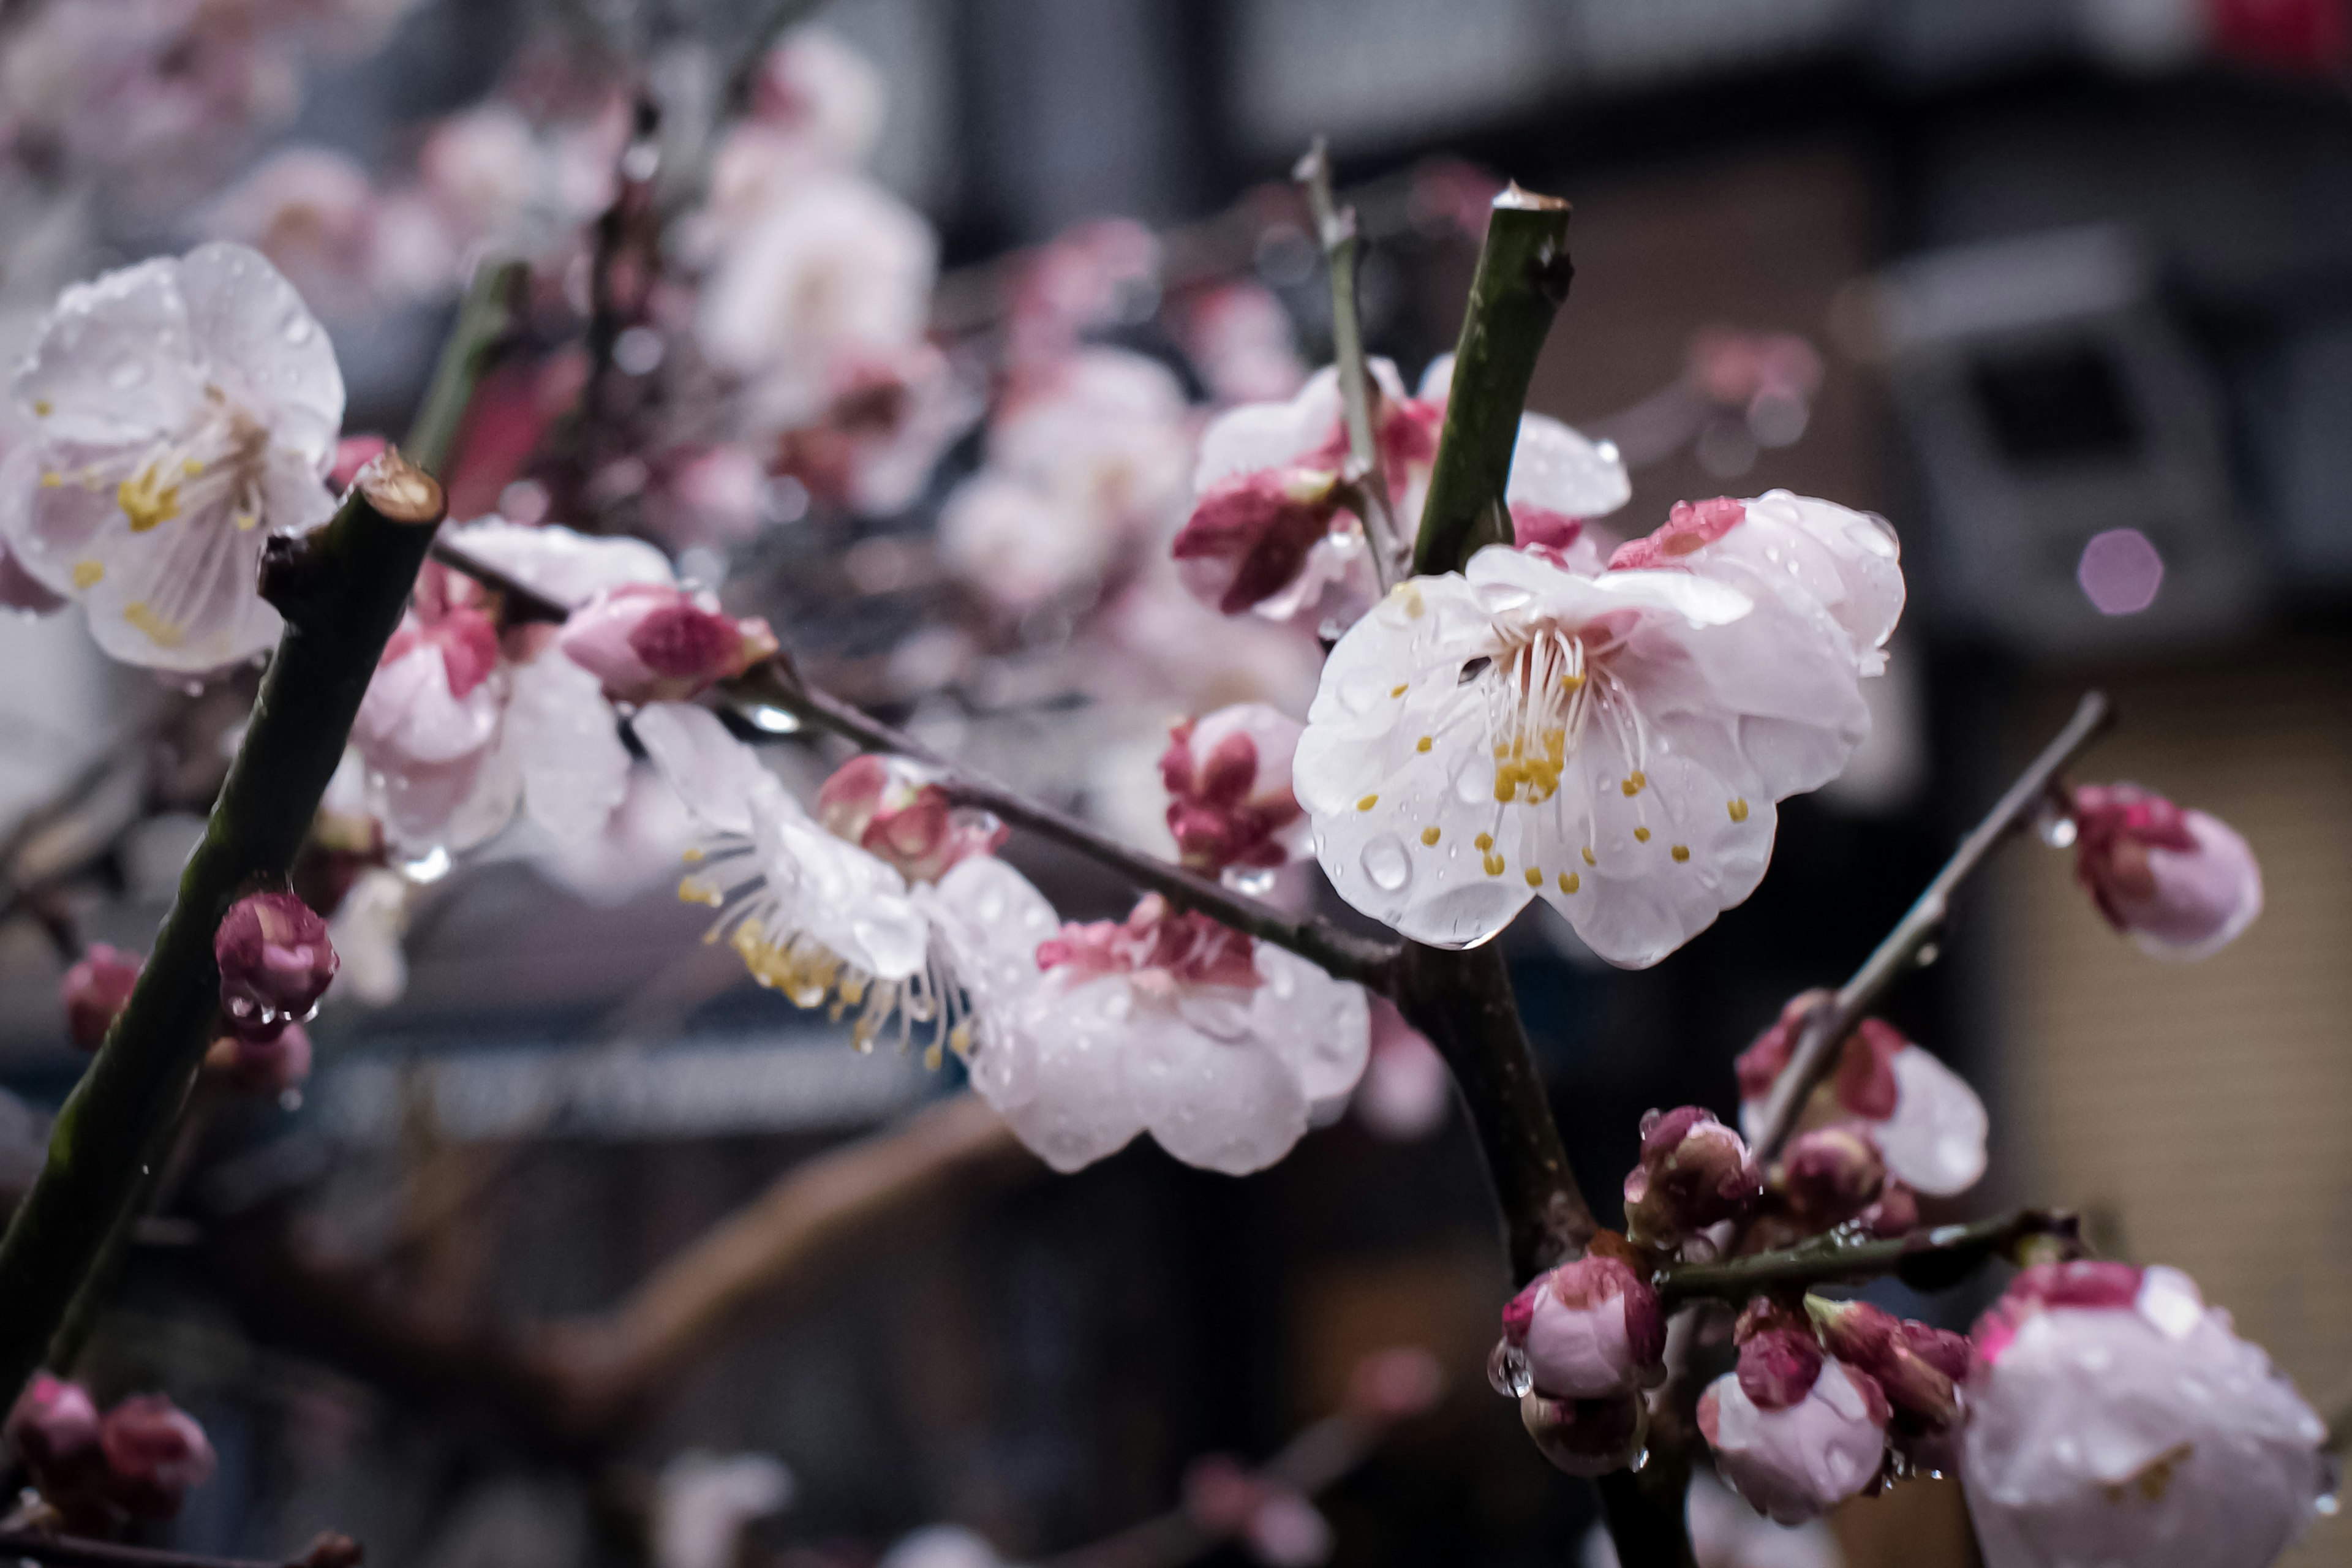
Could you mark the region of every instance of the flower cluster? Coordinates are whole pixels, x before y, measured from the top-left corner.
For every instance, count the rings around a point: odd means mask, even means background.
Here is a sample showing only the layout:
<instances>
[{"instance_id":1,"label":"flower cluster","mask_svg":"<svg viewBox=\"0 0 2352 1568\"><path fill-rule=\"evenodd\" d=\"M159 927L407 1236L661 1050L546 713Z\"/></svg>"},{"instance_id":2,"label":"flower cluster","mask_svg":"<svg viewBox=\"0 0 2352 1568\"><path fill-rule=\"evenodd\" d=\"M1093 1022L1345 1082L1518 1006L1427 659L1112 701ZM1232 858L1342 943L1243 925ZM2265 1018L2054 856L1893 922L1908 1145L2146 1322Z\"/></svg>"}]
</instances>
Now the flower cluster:
<instances>
[{"instance_id":1,"label":"flower cluster","mask_svg":"<svg viewBox=\"0 0 2352 1568\"><path fill-rule=\"evenodd\" d=\"M158 1521L176 1515L187 1492L211 1479L216 1458L201 1426L162 1394L133 1395L101 1415L86 1388L42 1373L26 1388L7 1423L7 1436L46 1501L75 1526L93 1534L124 1519Z\"/></svg>"}]
</instances>

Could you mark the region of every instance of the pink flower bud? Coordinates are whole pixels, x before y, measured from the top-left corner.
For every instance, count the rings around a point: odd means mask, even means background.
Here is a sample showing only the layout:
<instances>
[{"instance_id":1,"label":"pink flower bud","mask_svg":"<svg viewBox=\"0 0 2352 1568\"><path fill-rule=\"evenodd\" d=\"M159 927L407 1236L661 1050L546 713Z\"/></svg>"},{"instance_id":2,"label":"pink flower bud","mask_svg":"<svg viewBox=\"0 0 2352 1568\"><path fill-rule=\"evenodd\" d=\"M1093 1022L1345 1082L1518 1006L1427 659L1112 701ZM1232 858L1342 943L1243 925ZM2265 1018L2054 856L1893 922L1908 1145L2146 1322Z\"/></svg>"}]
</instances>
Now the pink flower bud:
<instances>
[{"instance_id":1,"label":"pink flower bud","mask_svg":"<svg viewBox=\"0 0 2352 1568\"><path fill-rule=\"evenodd\" d=\"M1832 1126L1804 1132L1791 1142L1772 1173L1771 1184L1775 1194L1801 1222L1815 1231L1825 1230L1860 1215L1876 1200L1887 1177L1884 1162L1870 1135L1853 1126Z\"/></svg>"},{"instance_id":2,"label":"pink flower bud","mask_svg":"<svg viewBox=\"0 0 2352 1568\"><path fill-rule=\"evenodd\" d=\"M1833 1359L1824 1361L1805 1394L1789 1405L1768 1410L1746 1393L1740 1374L1725 1374L1702 1393L1697 1412L1701 1431L1714 1451L1718 1476L1760 1512L1787 1526L1801 1523L1870 1486L1883 1466L1890 1409L1874 1380Z\"/></svg>"},{"instance_id":3,"label":"pink flower bud","mask_svg":"<svg viewBox=\"0 0 2352 1568\"><path fill-rule=\"evenodd\" d=\"M888 862L911 881L935 881L964 858L993 852L1008 837L1010 829L985 814L958 810L926 769L903 758L866 752L837 769L820 790L817 816L827 830Z\"/></svg>"},{"instance_id":4,"label":"pink flower bud","mask_svg":"<svg viewBox=\"0 0 2352 1568\"><path fill-rule=\"evenodd\" d=\"M1318 468L1281 468L1237 473L1217 482L1202 494L1171 547L1181 582L1196 598L1226 615L1240 614L1278 593L1298 576L1315 542L1328 531L1339 505L1336 474Z\"/></svg>"},{"instance_id":5,"label":"pink flower bud","mask_svg":"<svg viewBox=\"0 0 2352 1568\"><path fill-rule=\"evenodd\" d=\"M1866 1235L1876 1239L1896 1239L1915 1230L1920 1222L1917 1194L1906 1184L1890 1178L1883 1186L1877 1199L1854 1218L1854 1224Z\"/></svg>"},{"instance_id":6,"label":"pink flower bud","mask_svg":"<svg viewBox=\"0 0 2352 1568\"><path fill-rule=\"evenodd\" d=\"M2021 1326L2038 1313L2055 1308L2118 1309L2133 1305L2142 1288L2144 1269L2116 1261L2085 1260L2036 1264L2020 1272L2011 1282L2002 1298L1978 1321L1971 1332L1977 1353L1989 1363L1996 1363Z\"/></svg>"},{"instance_id":7,"label":"pink flower bud","mask_svg":"<svg viewBox=\"0 0 2352 1568\"><path fill-rule=\"evenodd\" d=\"M1641 1162L1624 1181L1628 1236L1640 1247L1671 1247L1705 1226L1744 1215L1762 1191L1762 1183L1742 1138L1700 1107L1685 1107L1667 1112L1652 1111L1643 1119Z\"/></svg>"},{"instance_id":8,"label":"pink flower bud","mask_svg":"<svg viewBox=\"0 0 2352 1568\"><path fill-rule=\"evenodd\" d=\"M289 1023L271 1038L245 1038L231 1034L215 1041L207 1052L205 1065L231 1088L248 1092L277 1096L308 1079L312 1067L312 1046L306 1030L299 1024Z\"/></svg>"},{"instance_id":9,"label":"pink flower bud","mask_svg":"<svg viewBox=\"0 0 2352 1568\"><path fill-rule=\"evenodd\" d=\"M101 943L92 943L83 957L67 971L59 989L73 1045L85 1051L97 1051L115 1016L126 1006L142 967L141 956Z\"/></svg>"},{"instance_id":10,"label":"pink flower bud","mask_svg":"<svg viewBox=\"0 0 2352 1568\"><path fill-rule=\"evenodd\" d=\"M2200 811L2184 810L2161 796L2125 783L2107 786L2084 786L2074 791L2078 879L2109 922L2155 956L2189 959L2209 956L2235 939L2262 912L2263 889L2259 865L2243 838L2226 824Z\"/></svg>"},{"instance_id":11,"label":"pink flower bud","mask_svg":"<svg viewBox=\"0 0 2352 1568\"><path fill-rule=\"evenodd\" d=\"M215 1456L200 1425L163 1395L140 1395L125 1400L106 1414L100 1426L100 1442L108 1465L106 1489L110 1500L135 1518L166 1520L178 1512L186 1491L209 1480L215 1468Z\"/></svg>"},{"instance_id":12,"label":"pink flower bud","mask_svg":"<svg viewBox=\"0 0 2352 1568\"><path fill-rule=\"evenodd\" d=\"M1609 570L1648 569L1675 565L1683 558L1721 538L1746 518L1742 501L1726 497L1693 502L1682 501L1673 504L1667 522L1649 535L1620 545L1609 561Z\"/></svg>"},{"instance_id":13,"label":"pink flower bud","mask_svg":"<svg viewBox=\"0 0 2352 1568\"><path fill-rule=\"evenodd\" d=\"M1735 1068L1744 1105L1764 1101L1790 1059L1803 1020L1815 1006L1832 998L1832 992L1818 988L1801 993L1788 1001L1774 1023L1763 1031L1736 1060Z\"/></svg>"},{"instance_id":14,"label":"pink flower bud","mask_svg":"<svg viewBox=\"0 0 2352 1568\"><path fill-rule=\"evenodd\" d=\"M1059 934L1040 943L1034 956L1041 971L1070 965L1084 973L1159 974L1171 984L1201 984L1254 988L1263 982L1255 963L1255 940L1197 912L1174 910L1160 894L1147 894L1126 921L1066 924Z\"/></svg>"},{"instance_id":15,"label":"pink flower bud","mask_svg":"<svg viewBox=\"0 0 2352 1568\"><path fill-rule=\"evenodd\" d=\"M1213 876L1230 867L1274 868L1299 858L1305 847L1305 816L1293 793L1290 763L1304 726L1265 703L1248 703L1223 709L1197 720L1182 720L1171 728L1171 744L1160 762L1162 781L1171 799L1166 816L1184 865Z\"/></svg>"},{"instance_id":16,"label":"pink flower bud","mask_svg":"<svg viewBox=\"0 0 2352 1568\"><path fill-rule=\"evenodd\" d=\"M79 1384L39 1373L22 1395L9 1419L7 1434L20 1457L37 1475L52 1474L98 1452L100 1419L88 1392Z\"/></svg>"},{"instance_id":17,"label":"pink flower bud","mask_svg":"<svg viewBox=\"0 0 2352 1568\"><path fill-rule=\"evenodd\" d=\"M1781 1410L1797 1404L1810 1394L1825 1363L1822 1348L1810 1330L1776 1325L1748 1335L1740 1346L1736 1374L1740 1390L1762 1410Z\"/></svg>"},{"instance_id":18,"label":"pink flower bud","mask_svg":"<svg viewBox=\"0 0 2352 1568\"><path fill-rule=\"evenodd\" d=\"M467 604L436 610L429 618L413 612L387 641L378 667L385 670L419 647L434 648L440 652L449 695L461 700L481 685L499 667L500 649L497 625L485 611ZM420 606L423 600L424 581L420 578Z\"/></svg>"},{"instance_id":19,"label":"pink flower bud","mask_svg":"<svg viewBox=\"0 0 2352 1568\"><path fill-rule=\"evenodd\" d=\"M1391 1142L1415 1142L1436 1131L1444 1122L1453 1101L1452 1078L1441 1054L1385 996L1368 993L1370 1019L1370 1058L1350 1107L1374 1135Z\"/></svg>"},{"instance_id":20,"label":"pink flower bud","mask_svg":"<svg viewBox=\"0 0 2352 1568\"><path fill-rule=\"evenodd\" d=\"M1895 1412L1930 1427L1948 1427L1961 1413L1957 1384L1965 1379L1970 1356L1966 1337L1895 1317L1864 1301L1835 1302L1811 1296L1804 1303L1824 1346L1836 1358L1872 1375Z\"/></svg>"},{"instance_id":21,"label":"pink flower bud","mask_svg":"<svg viewBox=\"0 0 2352 1568\"><path fill-rule=\"evenodd\" d=\"M1646 1397L1639 1393L1588 1401L1553 1399L1530 1392L1519 1401L1523 1426L1544 1456L1566 1474L1592 1477L1629 1468L1643 1450L1647 1430Z\"/></svg>"},{"instance_id":22,"label":"pink flower bud","mask_svg":"<svg viewBox=\"0 0 2352 1568\"><path fill-rule=\"evenodd\" d=\"M1524 1356L1535 1392L1555 1398L1600 1399L1653 1387L1664 1380L1664 1317L1654 1289L1628 1265L1615 1258L1593 1254L1556 1268L1525 1287L1503 1310L1505 1342Z\"/></svg>"},{"instance_id":23,"label":"pink flower bud","mask_svg":"<svg viewBox=\"0 0 2352 1568\"><path fill-rule=\"evenodd\" d=\"M778 643L762 617L737 619L722 614L714 596L652 584L632 584L603 591L565 621L557 642L568 657L600 679L608 698L636 703L683 700L775 654Z\"/></svg>"},{"instance_id":24,"label":"pink flower bud","mask_svg":"<svg viewBox=\"0 0 2352 1568\"><path fill-rule=\"evenodd\" d=\"M324 921L291 892L259 892L240 899L223 918L215 936L215 957L220 972L221 1011L231 1031L245 1039L270 1041L292 1023L309 1020L340 964Z\"/></svg>"}]
</instances>

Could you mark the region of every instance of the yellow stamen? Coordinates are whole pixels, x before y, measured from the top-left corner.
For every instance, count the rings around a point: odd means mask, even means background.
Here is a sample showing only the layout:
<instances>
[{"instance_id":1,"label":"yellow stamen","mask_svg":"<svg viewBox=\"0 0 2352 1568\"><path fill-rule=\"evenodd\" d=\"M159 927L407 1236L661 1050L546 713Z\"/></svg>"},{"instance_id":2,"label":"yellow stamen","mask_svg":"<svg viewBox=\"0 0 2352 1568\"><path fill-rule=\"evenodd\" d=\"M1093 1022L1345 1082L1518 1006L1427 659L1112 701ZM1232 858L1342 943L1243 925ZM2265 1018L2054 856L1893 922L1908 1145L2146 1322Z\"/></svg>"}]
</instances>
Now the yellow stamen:
<instances>
[{"instance_id":1,"label":"yellow stamen","mask_svg":"<svg viewBox=\"0 0 2352 1568\"><path fill-rule=\"evenodd\" d=\"M1690 850L1686 846L1677 845L1672 847L1671 853L1673 859L1677 862L1686 862L1690 857Z\"/></svg>"},{"instance_id":2,"label":"yellow stamen","mask_svg":"<svg viewBox=\"0 0 2352 1568\"><path fill-rule=\"evenodd\" d=\"M72 570L71 578L76 589L85 591L99 583L104 577L104 566L95 560L85 560L76 563Z\"/></svg>"},{"instance_id":3,"label":"yellow stamen","mask_svg":"<svg viewBox=\"0 0 2352 1568\"><path fill-rule=\"evenodd\" d=\"M1597 866L1597 860L1593 849L1588 846L1582 847L1580 853L1585 864L1589 867Z\"/></svg>"},{"instance_id":4,"label":"yellow stamen","mask_svg":"<svg viewBox=\"0 0 2352 1568\"><path fill-rule=\"evenodd\" d=\"M1392 688L1391 694L1392 698L1401 698L1404 696L1409 689L1409 683L1402 683Z\"/></svg>"},{"instance_id":5,"label":"yellow stamen","mask_svg":"<svg viewBox=\"0 0 2352 1568\"><path fill-rule=\"evenodd\" d=\"M1357 802L1356 808L1360 812L1369 812L1378 804L1379 795L1375 793L1364 795Z\"/></svg>"},{"instance_id":6,"label":"yellow stamen","mask_svg":"<svg viewBox=\"0 0 2352 1568\"><path fill-rule=\"evenodd\" d=\"M35 400L32 405L33 411L37 416L46 417L53 413L53 404L46 398Z\"/></svg>"},{"instance_id":7,"label":"yellow stamen","mask_svg":"<svg viewBox=\"0 0 2352 1568\"><path fill-rule=\"evenodd\" d=\"M1735 823L1741 823L1747 821L1749 812L1748 803L1743 798L1734 798L1727 805L1728 818Z\"/></svg>"},{"instance_id":8,"label":"yellow stamen","mask_svg":"<svg viewBox=\"0 0 2352 1568\"><path fill-rule=\"evenodd\" d=\"M1433 742L1433 738L1424 734L1416 741L1416 749L1418 752L1425 753L1431 751Z\"/></svg>"},{"instance_id":9,"label":"yellow stamen","mask_svg":"<svg viewBox=\"0 0 2352 1568\"><path fill-rule=\"evenodd\" d=\"M62 475L54 471L44 471L40 479L40 483L43 488L61 488L64 482Z\"/></svg>"},{"instance_id":10,"label":"yellow stamen","mask_svg":"<svg viewBox=\"0 0 2352 1568\"><path fill-rule=\"evenodd\" d=\"M1441 832L1439 827L1433 826L1423 828L1421 835L1421 840L1425 847L1433 847L1440 841Z\"/></svg>"},{"instance_id":11,"label":"yellow stamen","mask_svg":"<svg viewBox=\"0 0 2352 1568\"><path fill-rule=\"evenodd\" d=\"M1474 847L1483 853L1491 849L1494 843L1491 835L1482 832L1474 838Z\"/></svg>"},{"instance_id":12,"label":"yellow stamen","mask_svg":"<svg viewBox=\"0 0 2352 1568\"><path fill-rule=\"evenodd\" d=\"M1579 690L1585 683L1587 677L1579 673L1568 673L1560 676L1560 684L1563 689L1571 691Z\"/></svg>"},{"instance_id":13,"label":"yellow stamen","mask_svg":"<svg viewBox=\"0 0 2352 1568\"><path fill-rule=\"evenodd\" d=\"M1498 854L1487 854L1482 861L1486 874L1490 876L1500 876L1506 868L1505 858Z\"/></svg>"},{"instance_id":14,"label":"yellow stamen","mask_svg":"<svg viewBox=\"0 0 2352 1568\"><path fill-rule=\"evenodd\" d=\"M1580 876L1574 872L1561 873L1558 879L1559 887L1563 893L1571 894L1575 893L1580 889Z\"/></svg>"},{"instance_id":15,"label":"yellow stamen","mask_svg":"<svg viewBox=\"0 0 2352 1568\"><path fill-rule=\"evenodd\" d=\"M1527 884L1532 888L1539 888L1543 880L1543 874L1538 868L1529 867L1525 869L1524 876Z\"/></svg>"},{"instance_id":16,"label":"yellow stamen","mask_svg":"<svg viewBox=\"0 0 2352 1568\"><path fill-rule=\"evenodd\" d=\"M257 515L250 512L239 511L234 515L233 521L237 531L249 531L257 525Z\"/></svg>"},{"instance_id":17,"label":"yellow stamen","mask_svg":"<svg viewBox=\"0 0 2352 1568\"><path fill-rule=\"evenodd\" d=\"M131 602L122 612L124 621L145 635L159 647L169 648L179 647L184 639L183 629L159 616L144 600Z\"/></svg>"},{"instance_id":18,"label":"yellow stamen","mask_svg":"<svg viewBox=\"0 0 2352 1568\"><path fill-rule=\"evenodd\" d=\"M1633 831L1633 835L1637 842L1646 843L1651 837L1650 830L1645 826L1636 826Z\"/></svg>"},{"instance_id":19,"label":"yellow stamen","mask_svg":"<svg viewBox=\"0 0 2352 1568\"><path fill-rule=\"evenodd\" d=\"M116 492L117 504L128 518L132 533L145 532L178 516L179 488L163 484L154 464L150 464L119 484Z\"/></svg>"},{"instance_id":20,"label":"yellow stamen","mask_svg":"<svg viewBox=\"0 0 2352 1568\"><path fill-rule=\"evenodd\" d=\"M690 875L680 879L677 895L681 901L718 907L724 901L719 889L704 877Z\"/></svg>"},{"instance_id":21,"label":"yellow stamen","mask_svg":"<svg viewBox=\"0 0 2352 1568\"><path fill-rule=\"evenodd\" d=\"M699 864L705 858L705 851L699 847L690 847L683 850L682 860L688 864Z\"/></svg>"},{"instance_id":22,"label":"yellow stamen","mask_svg":"<svg viewBox=\"0 0 2352 1568\"><path fill-rule=\"evenodd\" d=\"M1646 784L1646 777L1643 772L1636 770L1624 780L1621 787L1623 795L1628 797L1637 795Z\"/></svg>"},{"instance_id":23,"label":"yellow stamen","mask_svg":"<svg viewBox=\"0 0 2352 1568\"><path fill-rule=\"evenodd\" d=\"M205 470L205 465L200 461L192 458L184 460L183 470L184 475L191 478L201 476Z\"/></svg>"}]
</instances>

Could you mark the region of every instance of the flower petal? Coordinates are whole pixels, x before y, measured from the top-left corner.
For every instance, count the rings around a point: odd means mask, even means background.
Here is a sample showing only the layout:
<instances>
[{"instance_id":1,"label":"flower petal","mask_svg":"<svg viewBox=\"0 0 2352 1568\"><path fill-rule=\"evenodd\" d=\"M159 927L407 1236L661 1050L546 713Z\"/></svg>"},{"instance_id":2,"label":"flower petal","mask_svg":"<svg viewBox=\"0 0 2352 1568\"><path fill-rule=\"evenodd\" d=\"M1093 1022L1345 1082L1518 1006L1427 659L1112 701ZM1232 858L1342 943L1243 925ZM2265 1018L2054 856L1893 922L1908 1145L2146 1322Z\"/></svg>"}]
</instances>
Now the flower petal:
<instances>
[{"instance_id":1,"label":"flower petal","mask_svg":"<svg viewBox=\"0 0 2352 1568\"><path fill-rule=\"evenodd\" d=\"M1127 1035L1118 1042L1136 1112L1168 1153L1187 1163L1236 1176L1265 1168L1281 1158L1307 1129L1309 1101L1295 1073L1253 1030L1231 1040L1213 1038L1179 1014L1146 1005L1134 1009Z\"/></svg>"},{"instance_id":2,"label":"flower petal","mask_svg":"<svg viewBox=\"0 0 2352 1568\"><path fill-rule=\"evenodd\" d=\"M1615 511L1632 498L1631 479L1613 443L1596 443L1563 423L1539 414L1523 415L1506 490L1506 504L1536 506L1570 517L1591 518Z\"/></svg>"},{"instance_id":3,"label":"flower petal","mask_svg":"<svg viewBox=\"0 0 2352 1568\"><path fill-rule=\"evenodd\" d=\"M1951 1196L1974 1185L1986 1170L1989 1120L1985 1106L1971 1087L1927 1050L1909 1045L1894 1055L1890 1063L1898 1089L1894 1114L1869 1129L1891 1175L1927 1196Z\"/></svg>"},{"instance_id":4,"label":"flower petal","mask_svg":"<svg viewBox=\"0 0 2352 1568\"><path fill-rule=\"evenodd\" d=\"M150 440L181 427L202 395L203 384L180 283L180 262L159 258L68 287L43 320L26 356L15 374L11 388L46 437L106 443Z\"/></svg>"},{"instance_id":5,"label":"flower petal","mask_svg":"<svg viewBox=\"0 0 2352 1568\"><path fill-rule=\"evenodd\" d=\"M1134 1002L1131 985L1124 976L1105 976L1073 985L1056 973L1023 997L1003 1039L985 1049L973 1072L974 1089L1003 1116L1024 1143L1058 1172L1072 1173L1123 1147L1144 1127L1129 1092L1123 1058Z\"/></svg>"},{"instance_id":6,"label":"flower petal","mask_svg":"<svg viewBox=\"0 0 2352 1568\"><path fill-rule=\"evenodd\" d=\"M791 802L747 746L728 732L723 722L709 710L689 703L656 703L639 709L631 721L632 730L662 775L696 816L713 829L749 837L755 832L755 803L765 805L771 797L790 806Z\"/></svg>"},{"instance_id":7,"label":"flower petal","mask_svg":"<svg viewBox=\"0 0 2352 1568\"><path fill-rule=\"evenodd\" d=\"M341 427L346 394L331 342L294 288L262 254L240 244L215 242L198 247L179 261L179 285L194 344L208 374L239 405L271 416L273 442L299 455L316 471L322 471Z\"/></svg>"},{"instance_id":8,"label":"flower petal","mask_svg":"<svg viewBox=\"0 0 2352 1568\"><path fill-rule=\"evenodd\" d=\"M630 758L616 731L617 719L596 677L551 647L534 659L515 666L501 747L513 754L521 775L524 805L531 819L563 839L584 839L601 833L627 794Z\"/></svg>"},{"instance_id":9,"label":"flower petal","mask_svg":"<svg viewBox=\"0 0 2352 1568\"><path fill-rule=\"evenodd\" d=\"M446 531L451 542L558 603L572 606L583 605L601 590L634 584L675 586L675 574L667 557L656 547L636 539L592 537L558 525L523 526L493 516Z\"/></svg>"},{"instance_id":10,"label":"flower petal","mask_svg":"<svg viewBox=\"0 0 2352 1568\"><path fill-rule=\"evenodd\" d=\"M1255 947L1255 963L1265 983L1253 993L1249 1026L1257 1040L1286 1065L1310 1104L1318 1105L1339 1100L1350 1093L1365 1069L1370 1049L1370 1007L1361 987L1334 979L1318 966L1262 941Z\"/></svg>"},{"instance_id":11,"label":"flower petal","mask_svg":"<svg viewBox=\"0 0 2352 1568\"><path fill-rule=\"evenodd\" d=\"M274 646L283 625L277 612L257 592L257 567L267 533L257 527L238 528L225 497L214 506L180 514L135 535L120 510L90 537L83 560L96 563L97 575L76 570L90 582L83 596L92 637L110 656L129 663L183 672L207 672L236 662ZM70 486L42 491L54 496Z\"/></svg>"}]
</instances>

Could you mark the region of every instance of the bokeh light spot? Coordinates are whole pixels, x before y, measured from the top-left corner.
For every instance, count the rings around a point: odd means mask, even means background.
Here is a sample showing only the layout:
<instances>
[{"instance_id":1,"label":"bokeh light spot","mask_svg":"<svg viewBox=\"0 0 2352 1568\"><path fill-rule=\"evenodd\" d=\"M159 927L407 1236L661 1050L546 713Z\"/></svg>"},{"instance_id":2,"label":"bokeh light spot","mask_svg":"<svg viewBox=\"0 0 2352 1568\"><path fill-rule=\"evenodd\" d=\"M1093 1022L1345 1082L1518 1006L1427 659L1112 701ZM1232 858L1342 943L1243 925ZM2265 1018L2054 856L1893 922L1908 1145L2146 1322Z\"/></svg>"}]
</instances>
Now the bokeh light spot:
<instances>
[{"instance_id":1,"label":"bokeh light spot","mask_svg":"<svg viewBox=\"0 0 2352 1568\"><path fill-rule=\"evenodd\" d=\"M2164 563L2155 545L2139 530L2127 528L2104 531L2088 540L2081 554L2076 574L2079 584L2095 608L2107 616L2132 614L2146 610L2158 597L2164 574Z\"/></svg>"}]
</instances>

